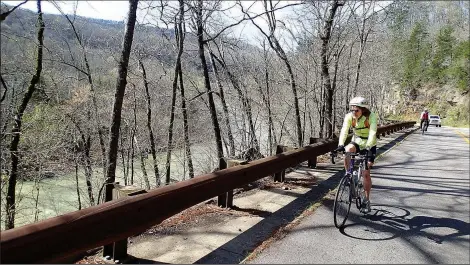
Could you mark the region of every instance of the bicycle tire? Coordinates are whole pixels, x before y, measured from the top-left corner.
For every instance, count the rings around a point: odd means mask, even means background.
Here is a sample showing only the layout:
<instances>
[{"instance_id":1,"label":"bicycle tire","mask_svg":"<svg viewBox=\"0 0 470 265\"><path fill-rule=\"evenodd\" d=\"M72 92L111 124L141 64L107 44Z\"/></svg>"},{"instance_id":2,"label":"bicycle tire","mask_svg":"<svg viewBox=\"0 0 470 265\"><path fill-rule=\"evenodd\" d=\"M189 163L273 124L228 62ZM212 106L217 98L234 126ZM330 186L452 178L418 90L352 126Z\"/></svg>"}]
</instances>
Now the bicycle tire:
<instances>
[{"instance_id":1,"label":"bicycle tire","mask_svg":"<svg viewBox=\"0 0 470 265\"><path fill-rule=\"evenodd\" d=\"M348 217L350 211L352 199L351 192L351 188L349 178L347 174L341 180L336 193L334 204L334 223L337 228L343 227ZM345 210L344 216L340 216L340 210ZM344 209L342 207L344 202L346 204Z\"/></svg>"}]
</instances>

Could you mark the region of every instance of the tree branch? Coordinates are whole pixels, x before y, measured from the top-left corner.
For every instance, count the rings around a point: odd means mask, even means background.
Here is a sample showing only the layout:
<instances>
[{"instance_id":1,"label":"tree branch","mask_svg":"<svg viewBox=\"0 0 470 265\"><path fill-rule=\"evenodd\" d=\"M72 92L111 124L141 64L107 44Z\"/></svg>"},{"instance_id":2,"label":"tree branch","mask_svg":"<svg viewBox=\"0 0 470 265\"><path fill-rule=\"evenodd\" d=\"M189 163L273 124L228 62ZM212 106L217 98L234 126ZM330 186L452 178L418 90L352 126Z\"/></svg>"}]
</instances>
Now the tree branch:
<instances>
[{"instance_id":1,"label":"tree branch","mask_svg":"<svg viewBox=\"0 0 470 265\"><path fill-rule=\"evenodd\" d=\"M224 32L230 28L238 25L243 22L248 20L252 20L265 14L279 10L288 7L300 5L305 3L302 2L300 3L289 4L282 7L277 8L267 11L263 12L252 17L246 13L249 11L243 11L244 10L241 4L240 3L236 3L242 8L242 12L245 14L243 15L248 15L248 18L246 17L243 18L239 21L235 23L231 24L227 26L221 30L214 36L204 40L204 43L206 43L210 41L212 41L218 37ZM208 35L207 32L206 32L207 36Z\"/></svg>"},{"instance_id":2,"label":"tree branch","mask_svg":"<svg viewBox=\"0 0 470 265\"><path fill-rule=\"evenodd\" d=\"M9 15L16 9L27 2L29 1L27 0L26 0L14 7L10 10L0 14L0 22L4 21L8 16Z\"/></svg>"},{"instance_id":3,"label":"tree branch","mask_svg":"<svg viewBox=\"0 0 470 265\"><path fill-rule=\"evenodd\" d=\"M1 82L5 89L5 90L0 100L0 102L3 102L6 96L7 92L8 89L6 84L0 72L0 78Z\"/></svg>"}]
</instances>

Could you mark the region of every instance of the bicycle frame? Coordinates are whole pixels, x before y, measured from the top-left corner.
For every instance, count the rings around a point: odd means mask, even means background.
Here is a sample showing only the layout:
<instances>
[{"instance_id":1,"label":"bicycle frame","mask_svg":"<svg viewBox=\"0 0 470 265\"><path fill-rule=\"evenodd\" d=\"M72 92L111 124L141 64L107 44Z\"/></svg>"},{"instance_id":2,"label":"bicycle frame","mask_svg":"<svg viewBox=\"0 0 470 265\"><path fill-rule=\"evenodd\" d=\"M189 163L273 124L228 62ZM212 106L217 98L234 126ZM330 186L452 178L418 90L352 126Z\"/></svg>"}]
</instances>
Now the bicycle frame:
<instances>
[{"instance_id":1,"label":"bicycle frame","mask_svg":"<svg viewBox=\"0 0 470 265\"><path fill-rule=\"evenodd\" d=\"M350 159L349 168L346 174L348 175L352 184L353 189L351 189L352 193L353 194L351 194L353 198L357 198L358 192L358 185L360 182L362 178L362 161L361 163L356 170L354 170L355 164L356 163L355 156L357 154L354 154L354 156L350 156ZM357 176L357 183L356 180L353 176L354 176L354 171L358 171L356 172Z\"/></svg>"},{"instance_id":2,"label":"bicycle frame","mask_svg":"<svg viewBox=\"0 0 470 265\"><path fill-rule=\"evenodd\" d=\"M347 220L350 210L353 199L357 207L360 211L362 207L362 202L365 197L365 193L363 185L361 187L363 170L368 170L367 162L368 160L368 155L363 155L356 153L345 153L345 154L349 159L350 162L347 170L344 176L340 181L336 194L333 209L334 221L336 228L341 228ZM332 150L331 155L331 160L334 165L334 158L337 152ZM359 157L360 163L357 168L355 171L355 163L359 160L355 157ZM357 182L354 176L354 173L357 173ZM345 214L340 214L344 210ZM344 203L345 207L340 206Z\"/></svg>"},{"instance_id":3,"label":"bicycle frame","mask_svg":"<svg viewBox=\"0 0 470 265\"><path fill-rule=\"evenodd\" d=\"M362 155L358 153L352 153L344 152L345 155L350 157L350 161L348 170L345 174L348 178L351 184L352 189L351 190L351 199L356 199L356 205L359 210L361 202L362 201L360 188L359 185L363 180L363 175L362 177L363 171L367 169L367 164L368 159L367 155ZM357 170L355 170L356 156L360 156L361 163L358 165ZM353 176L355 171L356 173L357 171L357 181Z\"/></svg>"}]
</instances>

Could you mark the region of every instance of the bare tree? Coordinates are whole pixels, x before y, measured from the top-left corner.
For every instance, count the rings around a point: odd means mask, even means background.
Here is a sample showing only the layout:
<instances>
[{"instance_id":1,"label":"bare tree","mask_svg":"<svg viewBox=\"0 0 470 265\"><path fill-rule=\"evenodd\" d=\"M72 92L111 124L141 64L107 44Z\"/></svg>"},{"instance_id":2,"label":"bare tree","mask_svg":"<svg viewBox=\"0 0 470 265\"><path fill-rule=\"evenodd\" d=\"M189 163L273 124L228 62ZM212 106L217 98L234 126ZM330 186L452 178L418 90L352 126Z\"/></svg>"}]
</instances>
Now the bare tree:
<instances>
[{"instance_id":1,"label":"bare tree","mask_svg":"<svg viewBox=\"0 0 470 265\"><path fill-rule=\"evenodd\" d=\"M83 161L82 162L85 168L85 173L86 183L90 204L93 205L95 204L94 195L93 197L92 176L93 172L90 154L91 144L91 139L90 134L85 135L85 134L80 126L80 124L76 121L72 115L67 115L75 126L80 136L80 140L78 145L76 149L82 153L81 157Z\"/></svg>"},{"instance_id":2,"label":"bare tree","mask_svg":"<svg viewBox=\"0 0 470 265\"><path fill-rule=\"evenodd\" d=\"M183 51L184 36L183 35L182 22L184 19L184 2L179 2L180 7L179 12L179 17L178 21L175 25L175 33L178 51L177 54L174 71L174 76L172 86L172 93L171 108L169 125L168 134L167 155L166 162L166 185L170 184L171 157L173 141L173 128L175 115L175 111L176 99L178 87L178 80L182 71L181 62L181 58ZM176 17L174 21L176 22Z\"/></svg>"},{"instance_id":3,"label":"bare tree","mask_svg":"<svg viewBox=\"0 0 470 265\"><path fill-rule=\"evenodd\" d=\"M263 40L263 59L264 81L266 88L266 93L264 93L260 81L259 85L263 100L264 103L268 112L268 134L269 150L269 154L272 155L274 146L278 146L277 145L274 123L273 120L273 116L271 106L271 97L269 77L268 62L268 52L265 40Z\"/></svg>"},{"instance_id":4,"label":"bare tree","mask_svg":"<svg viewBox=\"0 0 470 265\"><path fill-rule=\"evenodd\" d=\"M198 0L195 6L192 7L194 12L196 23L198 46L199 59L200 59L204 77L204 83L208 97L209 103L209 107L215 136L216 140L217 156L219 160L219 165L223 162L223 158L224 154L223 151L222 140L219 123L217 117L217 113L214 101L209 74L209 72L205 56L205 46L206 42L204 39L204 23L205 19L203 15L204 6L203 5L203 0Z\"/></svg>"},{"instance_id":5,"label":"bare tree","mask_svg":"<svg viewBox=\"0 0 470 265\"><path fill-rule=\"evenodd\" d=\"M328 138L333 136L333 101L334 89L332 85L329 70L329 62L328 53L331 34L333 23L334 18L337 11L339 7L344 5L340 1L334 0L331 5L329 12L323 23L323 28L321 36L322 43L321 54L322 75L323 83L325 94L326 110L327 128L326 135Z\"/></svg>"},{"instance_id":6,"label":"bare tree","mask_svg":"<svg viewBox=\"0 0 470 265\"><path fill-rule=\"evenodd\" d=\"M266 33L259 25L254 22L254 17L251 17L249 13L245 11L242 5L240 5L244 14L251 18L251 21L260 31L267 39L271 47L276 53L278 56L284 63L288 72L289 77L292 91L294 98L294 103L296 123L297 133L297 143L299 147L303 146L302 131L302 127L300 113L299 102L297 92L297 87L295 78L293 70L290 62L288 57L286 53L280 44L278 39L275 35L278 20L276 19L275 12L273 6L272 0L264 0L264 5L265 13L268 23L269 29L269 33Z\"/></svg>"},{"instance_id":7,"label":"bare tree","mask_svg":"<svg viewBox=\"0 0 470 265\"><path fill-rule=\"evenodd\" d=\"M143 79L146 96L147 106L147 127L149 135L149 138L151 150L153 161L154 172L156 180L156 185L160 187L161 183L158 166L157 163L156 153L155 140L154 134L151 126L152 122L151 101L149 91L149 85L145 68L141 58L138 61L140 67L142 71L142 77Z\"/></svg>"},{"instance_id":8,"label":"bare tree","mask_svg":"<svg viewBox=\"0 0 470 265\"><path fill-rule=\"evenodd\" d=\"M38 18L37 23L37 39L38 43L37 50L36 65L35 72L31 80L27 90L23 97L20 105L14 118L14 122L12 132L12 139L10 145L11 166L10 169L6 202L6 209L7 217L5 221L5 228L10 229L14 228L15 222L15 214L16 206L15 202L16 196L15 196L18 173L19 157L18 150L22 129L22 121L23 115L40 79L43 61L43 45L45 24L43 20L43 14L41 8L41 1L37 0L37 7Z\"/></svg>"},{"instance_id":9,"label":"bare tree","mask_svg":"<svg viewBox=\"0 0 470 265\"><path fill-rule=\"evenodd\" d=\"M185 91L184 86L183 73L182 68L180 62L179 72L178 76L179 76L180 91L181 97L181 106L183 117L183 127L185 147L185 152L188 165L189 175L190 178L194 178L194 169L192 160L190 139L189 138L189 134L188 113L186 105ZM179 6L180 10L179 13L179 17L177 27L177 35L178 49L183 51L184 42L186 34L186 28L184 16L185 14L184 9L185 7L184 0L179 0Z\"/></svg>"},{"instance_id":10,"label":"bare tree","mask_svg":"<svg viewBox=\"0 0 470 265\"><path fill-rule=\"evenodd\" d=\"M211 62L214 73L216 78L216 82L219 88L219 96L222 104L222 108L224 113L224 119L226 127L229 144L230 148L229 149L230 156L235 156L235 144L233 135L232 130L229 119L229 113L227 103L225 98L225 94L222 82L220 76L218 68L215 62L213 53L211 51L210 56Z\"/></svg>"},{"instance_id":11,"label":"bare tree","mask_svg":"<svg viewBox=\"0 0 470 265\"><path fill-rule=\"evenodd\" d=\"M181 98L181 106L183 114L184 137L185 147L185 152L188 165L189 175L190 178L194 178L194 170L190 146L191 146L189 136L189 132L188 115L187 111L185 94L183 77L183 73L181 70L179 73L180 88ZM180 0L181 4L182 0Z\"/></svg>"},{"instance_id":12,"label":"bare tree","mask_svg":"<svg viewBox=\"0 0 470 265\"><path fill-rule=\"evenodd\" d=\"M127 76L129 60L133 39L136 19L136 15L138 3L138 0L129 0L129 8L128 19L124 35L122 52L120 58L118 68L118 76L116 84L116 90L113 107L111 122L111 127L109 135L108 160L107 167L105 201L112 201L112 185L115 181L115 177L117 157L117 152L121 120L122 105L127 82Z\"/></svg>"},{"instance_id":13,"label":"bare tree","mask_svg":"<svg viewBox=\"0 0 470 265\"><path fill-rule=\"evenodd\" d=\"M227 74L232 85L236 91L240 100L242 104L242 108L247 120L248 120L250 140L250 147L255 147L258 152L260 148L255 132L256 132L253 120L250 101L247 95L242 90L240 86L240 81L228 68L224 58L221 53L217 43L214 43L218 50L221 58L217 57L213 52L210 52L212 61L215 58L223 68ZM215 72L217 68L214 68ZM216 67L214 62L213 65Z\"/></svg>"},{"instance_id":14,"label":"bare tree","mask_svg":"<svg viewBox=\"0 0 470 265\"><path fill-rule=\"evenodd\" d=\"M353 90L353 94L356 94L359 80L361 66L364 53L369 36L374 26L377 21L378 16L376 15L384 8L376 9L376 0L368 1L362 0L361 10L361 14L360 18L357 17L355 9L353 10L354 18L355 25L357 29L359 41L359 53L357 59L355 79Z\"/></svg>"}]
</instances>

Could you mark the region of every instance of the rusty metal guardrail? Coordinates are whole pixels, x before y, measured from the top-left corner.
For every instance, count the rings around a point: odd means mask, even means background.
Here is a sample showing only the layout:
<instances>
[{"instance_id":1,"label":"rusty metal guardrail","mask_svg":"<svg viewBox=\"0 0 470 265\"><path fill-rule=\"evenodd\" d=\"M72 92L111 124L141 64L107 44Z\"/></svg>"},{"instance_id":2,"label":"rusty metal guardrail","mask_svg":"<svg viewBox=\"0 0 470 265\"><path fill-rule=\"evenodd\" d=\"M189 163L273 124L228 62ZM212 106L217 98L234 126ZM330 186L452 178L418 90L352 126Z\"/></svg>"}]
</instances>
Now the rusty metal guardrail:
<instances>
[{"instance_id":1,"label":"rusty metal guardrail","mask_svg":"<svg viewBox=\"0 0 470 265\"><path fill-rule=\"evenodd\" d=\"M1 263L57 263L79 253L136 235L172 216L192 206L240 186L244 185L305 161L313 157L328 153L337 146L337 139L330 139L269 157L249 162L245 164L229 168L170 185L151 190L147 193L112 201L31 224L1 232ZM414 121L387 125L378 128L378 134L383 134L414 126Z\"/></svg>"}]
</instances>

